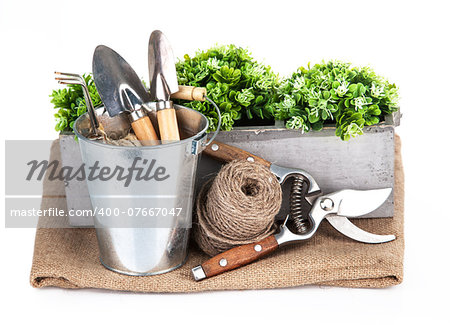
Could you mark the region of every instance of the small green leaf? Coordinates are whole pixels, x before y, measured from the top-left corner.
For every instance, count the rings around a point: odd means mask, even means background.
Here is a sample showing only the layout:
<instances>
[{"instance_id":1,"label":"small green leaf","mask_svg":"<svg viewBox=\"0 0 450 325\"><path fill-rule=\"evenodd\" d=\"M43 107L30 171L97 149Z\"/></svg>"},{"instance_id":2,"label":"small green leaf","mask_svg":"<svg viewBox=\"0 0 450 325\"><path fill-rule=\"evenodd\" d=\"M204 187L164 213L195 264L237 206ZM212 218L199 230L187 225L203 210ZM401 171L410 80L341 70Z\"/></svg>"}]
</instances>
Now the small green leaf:
<instances>
[{"instance_id":1,"label":"small green leaf","mask_svg":"<svg viewBox=\"0 0 450 325\"><path fill-rule=\"evenodd\" d=\"M313 130L318 131L322 130L323 128L323 121L319 121L317 122L312 124L311 127Z\"/></svg>"},{"instance_id":2,"label":"small green leaf","mask_svg":"<svg viewBox=\"0 0 450 325\"><path fill-rule=\"evenodd\" d=\"M349 92L352 93L356 92L358 88L358 85L356 84L351 84L348 89Z\"/></svg>"},{"instance_id":3,"label":"small green leaf","mask_svg":"<svg viewBox=\"0 0 450 325\"><path fill-rule=\"evenodd\" d=\"M357 84L358 88L358 96L363 96L365 94L366 90L365 86L361 83L359 83Z\"/></svg>"},{"instance_id":4,"label":"small green leaf","mask_svg":"<svg viewBox=\"0 0 450 325\"><path fill-rule=\"evenodd\" d=\"M308 117L309 122L312 123L317 123L315 122L319 121L320 117L317 115L313 114L309 114Z\"/></svg>"}]
</instances>

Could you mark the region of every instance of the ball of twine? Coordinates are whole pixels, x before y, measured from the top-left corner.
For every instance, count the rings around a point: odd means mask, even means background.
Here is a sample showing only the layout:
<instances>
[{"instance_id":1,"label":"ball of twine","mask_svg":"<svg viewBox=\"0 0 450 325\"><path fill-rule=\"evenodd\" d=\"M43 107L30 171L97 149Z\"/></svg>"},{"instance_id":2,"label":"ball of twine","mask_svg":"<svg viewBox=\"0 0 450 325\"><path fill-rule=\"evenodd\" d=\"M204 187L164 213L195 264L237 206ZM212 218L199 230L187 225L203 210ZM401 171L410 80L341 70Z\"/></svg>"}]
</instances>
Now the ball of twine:
<instances>
[{"instance_id":1,"label":"ball of twine","mask_svg":"<svg viewBox=\"0 0 450 325\"><path fill-rule=\"evenodd\" d=\"M236 160L222 167L217 176L204 184L199 193L196 203L196 218L193 225L194 239L202 250L210 256L216 255L233 247L258 241L270 235L275 231L274 222L275 217L281 207L282 195L281 187L275 176L266 168L258 163Z\"/></svg>"}]
</instances>

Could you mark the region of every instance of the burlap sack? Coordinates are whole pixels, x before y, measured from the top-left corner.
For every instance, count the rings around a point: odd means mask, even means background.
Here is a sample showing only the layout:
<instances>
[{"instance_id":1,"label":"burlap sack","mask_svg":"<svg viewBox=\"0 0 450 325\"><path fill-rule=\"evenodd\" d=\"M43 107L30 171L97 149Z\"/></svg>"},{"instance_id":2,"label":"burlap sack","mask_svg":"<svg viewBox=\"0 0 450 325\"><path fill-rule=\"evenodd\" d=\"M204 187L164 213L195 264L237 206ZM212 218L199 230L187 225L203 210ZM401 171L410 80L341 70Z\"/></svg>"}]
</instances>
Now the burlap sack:
<instances>
[{"instance_id":1,"label":"burlap sack","mask_svg":"<svg viewBox=\"0 0 450 325\"><path fill-rule=\"evenodd\" d=\"M395 164L395 216L391 218L354 220L356 225L368 231L379 234L395 234L397 239L388 243L373 245L360 243L345 237L333 229L327 222L323 222L315 236L307 242L281 248L273 254L248 266L199 282L193 280L190 269L208 259L206 255L200 252L196 246L191 245L188 259L185 265L175 271L155 276L138 277L122 275L108 270L100 264L96 238L94 229L37 229L34 254L30 278L32 286L37 287L56 286L66 288L97 288L141 292L192 292L212 290L253 289L291 287L311 284L318 285L379 288L396 285L402 282L404 242L403 227L404 195L404 175L402 166L400 138L396 137ZM64 188L62 183L44 183L44 197L42 203L42 209L50 207L65 207ZM59 157L59 143L55 142L52 148L51 159Z\"/></svg>"}]
</instances>

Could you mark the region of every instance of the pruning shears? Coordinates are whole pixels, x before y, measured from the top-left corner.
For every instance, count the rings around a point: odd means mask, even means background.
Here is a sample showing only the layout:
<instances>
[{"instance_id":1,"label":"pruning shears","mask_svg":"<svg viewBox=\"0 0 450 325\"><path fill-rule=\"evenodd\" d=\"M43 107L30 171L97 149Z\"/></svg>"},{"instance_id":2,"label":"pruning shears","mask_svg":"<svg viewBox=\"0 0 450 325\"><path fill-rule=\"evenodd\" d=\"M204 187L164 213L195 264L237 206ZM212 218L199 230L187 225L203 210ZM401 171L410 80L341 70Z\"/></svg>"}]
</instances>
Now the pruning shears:
<instances>
[{"instance_id":1,"label":"pruning shears","mask_svg":"<svg viewBox=\"0 0 450 325\"><path fill-rule=\"evenodd\" d=\"M276 176L280 183L291 177L304 180L307 184L307 189L302 195L307 204L302 207L307 224L299 230L295 225L297 216L292 212L285 217L284 221L278 228L278 232L260 241L236 247L217 255L200 265L191 269L196 282L248 264L274 251L279 247L289 244L298 243L311 238L317 231L321 223L325 219L338 231L344 235L357 241L370 244L384 243L396 239L395 235L378 235L363 230L352 223L347 217L357 217L370 213L382 205L392 192L392 188L365 190L344 189L328 194L323 194L319 186L312 176L302 169L288 168L278 166L236 147L215 141L203 151L208 155L216 159L227 162L237 159L244 159L248 161L260 163L267 167Z\"/></svg>"}]
</instances>

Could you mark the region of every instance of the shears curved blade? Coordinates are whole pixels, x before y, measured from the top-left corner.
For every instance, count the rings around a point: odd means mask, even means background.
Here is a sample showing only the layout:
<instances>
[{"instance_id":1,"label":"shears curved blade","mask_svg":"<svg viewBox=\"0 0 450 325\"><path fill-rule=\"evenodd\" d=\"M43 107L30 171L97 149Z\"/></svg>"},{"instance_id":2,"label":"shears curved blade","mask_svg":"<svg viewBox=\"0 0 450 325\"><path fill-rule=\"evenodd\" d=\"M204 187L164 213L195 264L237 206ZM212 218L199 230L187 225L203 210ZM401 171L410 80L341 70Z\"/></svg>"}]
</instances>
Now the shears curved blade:
<instances>
[{"instance_id":1,"label":"shears curved blade","mask_svg":"<svg viewBox=\"0 0 450 325\"><path fill-rule=\"evenodd\" d=\"M354 225L347 217L356 217L370 213L382 205L392 192L392 188L383 188L385 189L365 190L342 190L323 197L319 197L319 205L330 204L327 200L330 200L337 205L336 209L332 209L325 218L336 230L348 237L361 242L374 244L387 242L395 239L395 235L379 235L367 232ZM336 214L333 213L337 210Z\"/></svg>"}]
</instances>

